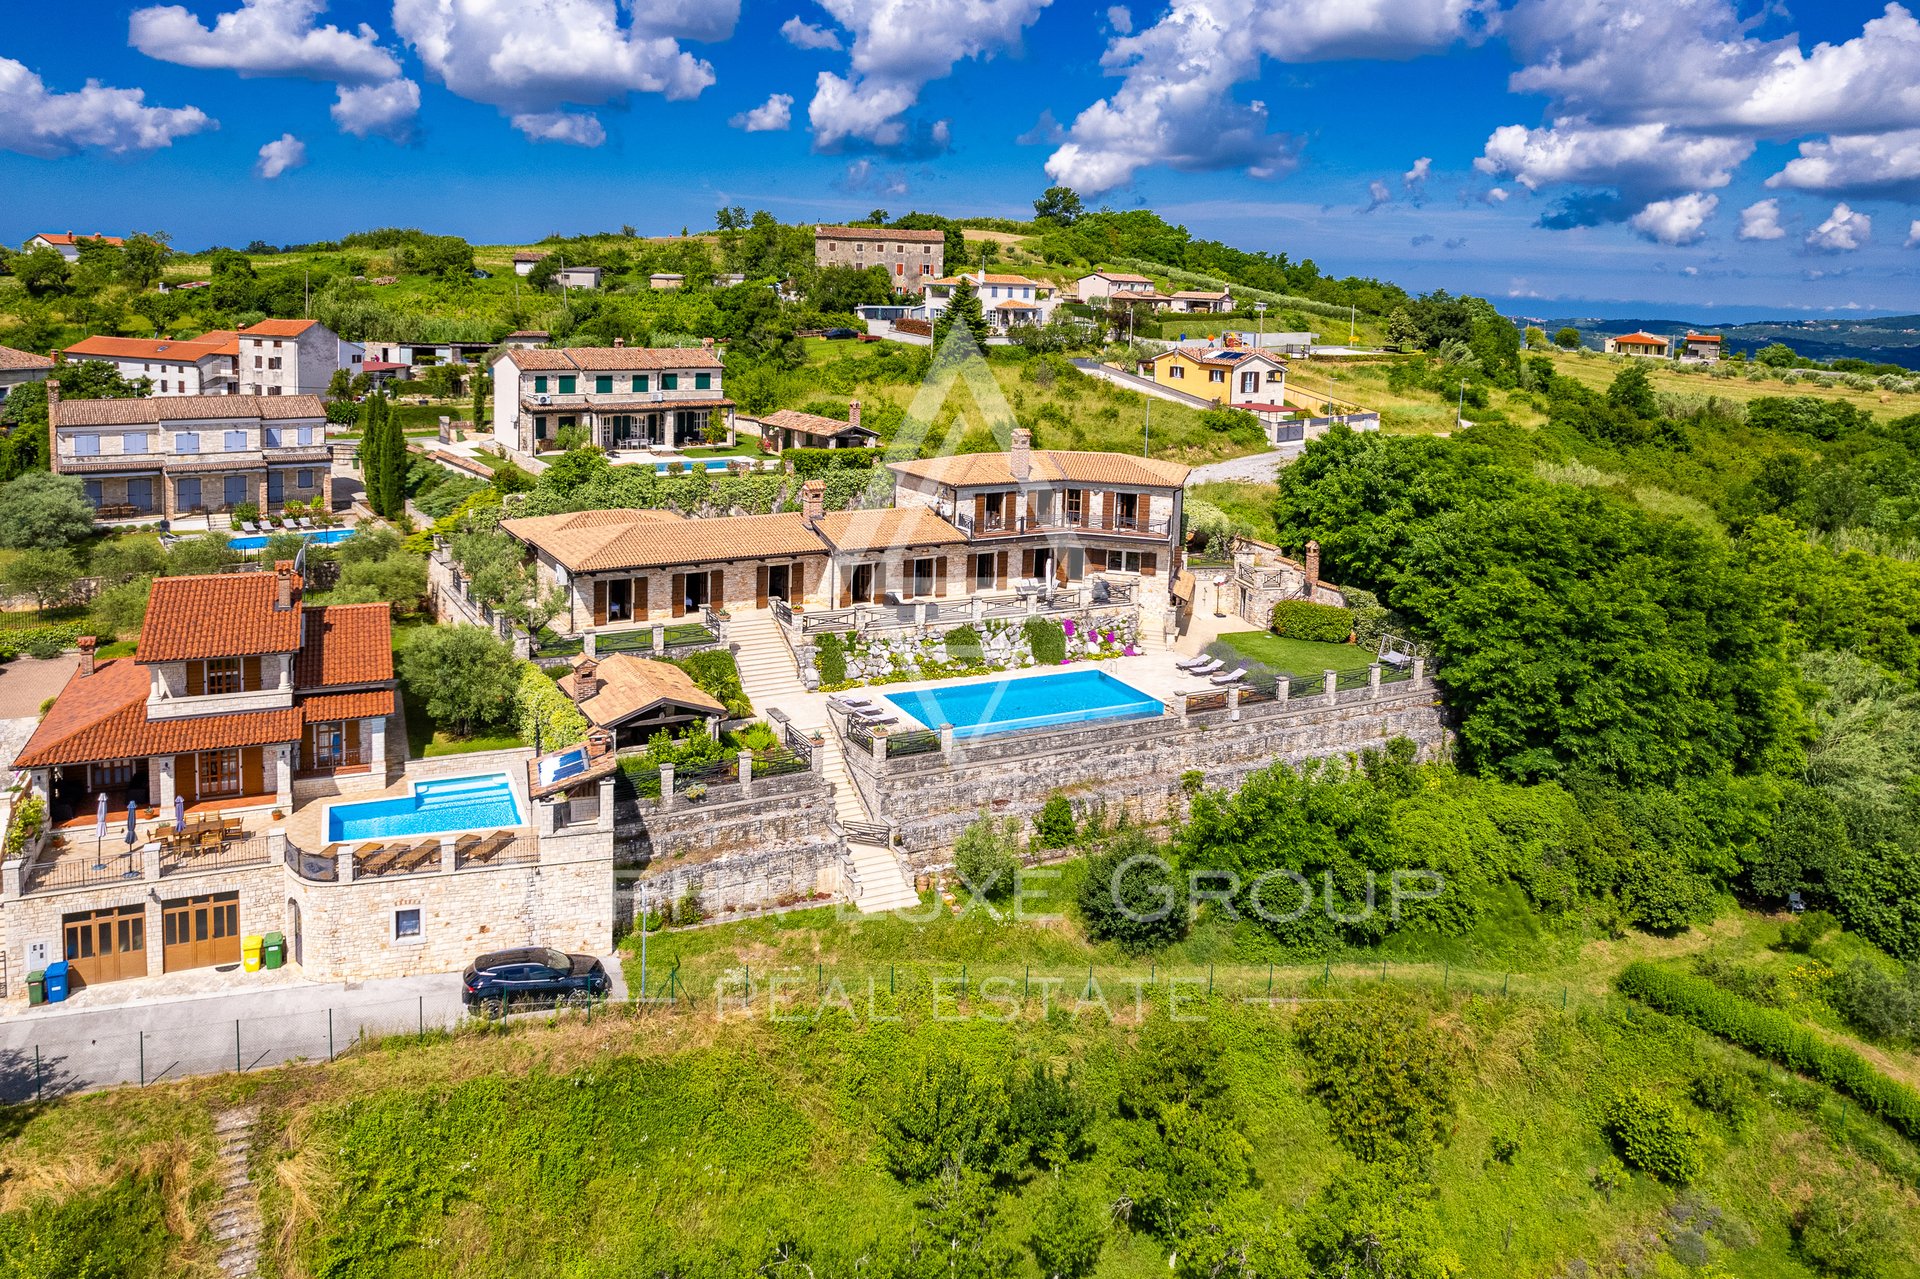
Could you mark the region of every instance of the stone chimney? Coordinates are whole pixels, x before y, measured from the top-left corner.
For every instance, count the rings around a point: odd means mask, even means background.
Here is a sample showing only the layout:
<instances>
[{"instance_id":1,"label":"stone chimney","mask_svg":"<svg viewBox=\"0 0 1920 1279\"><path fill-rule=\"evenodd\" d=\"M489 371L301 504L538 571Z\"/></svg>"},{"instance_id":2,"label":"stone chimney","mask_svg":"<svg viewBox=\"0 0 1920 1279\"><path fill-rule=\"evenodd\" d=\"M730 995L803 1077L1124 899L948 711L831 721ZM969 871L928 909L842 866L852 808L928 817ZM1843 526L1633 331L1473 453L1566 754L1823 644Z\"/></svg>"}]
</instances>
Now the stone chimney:
<instances>
[{"instance_id":1,"label":"stone chimney","mask_svg":"<svg viewBox=\"0 0 1920 1279\"><path fill-rule=\"evenodd\" d=\"M288 611L292 606L293 574L294 562L290 560L283 560L275 562L276 591L275 611Z\"/></svg>"},{"instance_id":2,"label":"stone chimney","mask_svg":"<svg viewBox=\"0 0 1920 1279\"><path fill-rule=\"evenodd\" d=\"M589 755L593 757L602 756L614 750L614 735L603 729L596 729L588 733L587 742Z\"/></svg>"},{"instance_id":3,"label":"stone chimney","mask_svg":"<svg viewBox=\"0 0 1920 1279\"><path fill-rule=\"evenodd\" d=\"M575 666L573 674L573 700L577 703L584 703L600 691L602 682L597 675L598 662L592 658L585 658Z\"/></svg>"},{"instance_id":4,"label":"stone chimney","mask_svg":"<svg viewBox=\"0 0 1920 1279\"><path fill-rule=\"evenodd\" d=\"M614 348L619 349L624 348L624 337L616 337L611 341Z\"/></svg>"},{"instance_id":5,"label":"stone chimney","mask_svg":"<svg viewBox=\"0 0 1920 1279\"><path fill-rule=\"evenodd\" d=\"M809 525L817 525L824 515L825 484L822 479L811 479L804 482L801 487L802 508L805 519Z\"/></svg>"},{"instance_id":6,"label":"stone chimney","mask_svg":"<svg viewBox=\"0 0 1920 1279\"><path fill-rule=\"evenodd\" d=\"M1024 482L1029 479L1031 471L1031 431L1024 428L1015 428L1010 434L1009 467L1013 479L1018 482Z\"/></svg>"},{"instance_id":7,"label":"stone chimney","mask_svg":"<svg viewBox=\"0 0 1920 1279\"><path fill-rule=\"evenodd\" d=\"M78 675L82 677L89 676L94 673L97 639L93 636L80 636L77 641L79 656Z\"/></svg>"},{"instance_id":8,"label":"stone chimney","mask_svg":"<svg viewBox=\"0 0 1920 1279\"><path fill-rule=\"evenodd\" d=\"M711 337L703 337L701 340L701 350L711 351L714 347L715 343L715 339Z\"/></svg>"},{"instance_id":9,"label":"stone chimney","mask_svg":"<svg viewBox=\"0 0 1920 1279\"><path fill-rule=\"evenodd\" d=\"M851 426L859 427L861 420L861 405L859 401L855 400L849 403L848 410L848 421Z\"/></svg>"},{"instance_id":10,"label":"stone chimney","mask_svg":"<svg viewBox=\"0 0 1920 1279\"><path fill-rule=\"evenodd\" d=\"M49 406L59 403L60 399L60 381L56 378L50 378L46 380L46 396Z\"/></svg>"},{"instance_id":11,"label":"stone chimney","mask_svg":"<svg viewBox=\"0 0 1920 1279\"><path fill-rule=\"evenodd\" d=\"M1310 594L1319 585L1320 565L1320 547L1317 541L1311 539L1305 546L1305 575L1307 588Z\"/></svg>"}]
</instances>

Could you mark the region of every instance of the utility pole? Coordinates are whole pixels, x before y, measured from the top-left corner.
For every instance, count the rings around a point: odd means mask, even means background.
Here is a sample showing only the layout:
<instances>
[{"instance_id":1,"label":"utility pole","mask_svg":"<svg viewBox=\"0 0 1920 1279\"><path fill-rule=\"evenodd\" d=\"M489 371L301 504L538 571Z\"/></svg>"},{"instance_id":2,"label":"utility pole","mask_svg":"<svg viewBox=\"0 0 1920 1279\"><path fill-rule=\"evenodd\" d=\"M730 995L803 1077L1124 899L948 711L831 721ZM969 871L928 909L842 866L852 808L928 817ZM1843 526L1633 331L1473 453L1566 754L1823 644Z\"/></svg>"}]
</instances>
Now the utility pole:
<instances>
[{"instance_id":1,"label":"utility pole","mask_svg":"<svg viewBox=\"0 0 1920 1279\"><path fill-rule=\"evenodd\" d=\"M310 318L310 267L303 271L303 318Z\"/></svg>"},{"instance_id":2,"label":"utility pole","mask_svg":"<svg viewBox=\"0 0 1920 1279\"><path fill-rule=\"evenodd\" d=\"M1459 427L1463 421L1465 380L1459 383L1459 396L1457 405L1456 420L1456 427Z\"/></svg>"},{"instance_id":3,"label":"utility pole","mask_svg":"<svg viewBox=\"0 0 1920 1279\"><path fill-rule=\"evenodd\" d=\"M1350 326L1349 347L1353 346L1356 342L1356 309L1354 304L1350 303Z\"/></svg>"},{"instance_id":4,"label":"utility pole","mask_svg":"<svg viewBox=\"0 0 1920 1279\"><path fill-rule=\"evenodd\" d=\"M1257 318L1257 336L1256 349L1264 350L1264 314L1267 310L1268 304L1264 302L1255 302L1254 307Z\"/></svg>"},{"instance_id":5,"label":"utility pole","mask_svg":"<svg viewBox=\"0 0 1920 1279\"><path fill-rule=\"evenodd\" d=\"M1145 403L1145 420L1143 430L1143 456L1150 456L1150 440L1151 406L1152 395L1143 396Z\"/></svg>"},{"instance_id":6,"label":"utility pole","mask_svg":"<svg viewBox=\"0 0 1920 1279\"><path fill-rule=\"evenodd\" d=\"M642 932L641 951L641 1000L643 1005L648 999L647 971L647 947L649 924L645 891L643 886L639 891L640 923Z\"/></svg>"}]
</instances>

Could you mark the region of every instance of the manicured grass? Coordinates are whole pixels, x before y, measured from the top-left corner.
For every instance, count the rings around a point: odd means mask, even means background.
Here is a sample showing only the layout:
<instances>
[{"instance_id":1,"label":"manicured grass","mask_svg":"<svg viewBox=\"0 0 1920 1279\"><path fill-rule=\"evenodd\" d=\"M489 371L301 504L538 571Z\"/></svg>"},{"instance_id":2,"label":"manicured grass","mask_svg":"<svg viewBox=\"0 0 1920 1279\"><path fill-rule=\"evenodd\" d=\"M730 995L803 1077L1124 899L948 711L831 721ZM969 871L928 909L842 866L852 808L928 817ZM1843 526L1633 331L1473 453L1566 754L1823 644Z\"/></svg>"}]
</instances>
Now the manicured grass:
<instances>
[{"instance_id":1,"label":"manicured grass","mask_svg":"<svg viewBox=\"0 0 1920 1279\"><path fill-rule=\"evenodd\" d=\"M1319 677L1328 669L1344 673L1365 671L1375 661L1375 654L1369 649L1349 644L1332 644L1285 638L1266 632L1228 632L1218 637L1220 642L1279 673L1285 673L1297 679Z\"/></svg>"}]
</instances>

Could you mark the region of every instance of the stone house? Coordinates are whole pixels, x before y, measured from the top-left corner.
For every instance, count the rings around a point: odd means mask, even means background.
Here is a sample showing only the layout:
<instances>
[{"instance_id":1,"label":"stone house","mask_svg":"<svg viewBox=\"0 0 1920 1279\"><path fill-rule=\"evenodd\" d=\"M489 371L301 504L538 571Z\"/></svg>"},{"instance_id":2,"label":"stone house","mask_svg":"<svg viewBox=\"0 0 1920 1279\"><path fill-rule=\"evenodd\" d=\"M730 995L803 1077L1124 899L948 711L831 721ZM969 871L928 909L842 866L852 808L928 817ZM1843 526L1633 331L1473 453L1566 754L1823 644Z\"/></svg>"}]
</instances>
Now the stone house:
<instances>
[{"instance_id":1,"label":"stone house","mask_svg":"<svg viewBox=\"0 0 1920 1279\"><path fill-rule=\"evenodd\" d=\"M833 449L870 447L878 443L878 433L861 425L859 401L849 403L847 420L842 421L798 410L782 409L748 421L757 421L764 451L779 453L789 448L816 448Z\"/></svg>"},{"instance_id":2,"label":"stone house","mask_svg":"<svg viewBox=\"0 0 1920 1279\"><path fill-rule=\"evenodd\" d=\"M921 281L944 275L945 233L939 230L914 230L820 225L815 230L816 265L820 267L840 266L861 269L878 266L886 271L897 292L913 292Z\"/></svg>"},{"instance_id":3,"label":"stone house","mask_svg":"<svg viewBox=\"0 0 1920 1279\"><path fill-rule=\"evenodd\" d=\"M61 357L66 362L89 361L111 364L124 379L149 379L152 396L235 394L238 380L239 338L235 331L213 331L188 340L142 339L102 336L89 337L62 350Z\"/></svg>"},{"instance_id":4,"label":"stone house","mask_svg":"<svg viewBox=\"0 0 1920 1279\"><path fill-rule=\"evenodd\" d=\"M320 323L310 319L267 319L238 332L237 392L257 396L325 395L335 370L343 369L357 375L367 355L362 344L346 341Z\"/></svg>"},{"instance_id":5,"label":"stone house","mask_svg":"<svg viewBox=\"0 0 1920 1279\"><path fill-rule=\"evenodd\" d=\"M678 732L693 724L703 724L709 733L716 733L726 710L722 703L697 686L686 672L673 664L624 653L615 653L603 657L582 657L556 683L594 727L611 735L616 749L643 748L658 731Z\"/></svg>"},{"instance_id":6,"label":"stone house","mask_svg":"<svg viewBox=\"0 0 1920 1279\"><path fill-rule=\"evenodd\" d=\"M561 432L582 427L595 445L608 449L643 449L653 446L683 447L702 443L712 414L718 410L732 433L734 402L725 397L722 384L723 365L708 343L696 348L630 348L617 341L613 347L513 348L502 351L491 367L494 391L495 440L506 449L532 454L554 448Z\"/></svg>"},{"instance_id":7,"label":"stone house","mask_svg":"<svg viewBox=\"0 0 1920 1279\"><path fill-rule=\"evenodd\" d=\"M4 401L11 390L28 382L42 380L48 377L55 367L55 361L49 357L0 345L0 402Z\"/></svg>"},{"instance_id":8,"label":"stone house","mask_svg":"<svg viewBox=\"0 0 1920 1279\"><path fill-rule=\"evenodd\" d=\"M1293 599L1338 606L1347 603L1344 591L1320 578L1320 547L1314 540L1306 544L1304 562L1292 560L1277 547L1241 536L1234 541L1232 576L1223 596L1242 619L1264 630L1271 625L1274 605Z\"/></svg>"},{"instance_id":9,"label":"stone house","mask_svg":"<svg viewBox=\"0 0 1920 1279\"><path fill-rule=\"evenodd\" d=\"M1168 310L1177 313L1228 313L1235 309L1230 292L1226 290L1214 291L1186 289L1177 291L1170 296Z\"/></svg>"}]
</instances>

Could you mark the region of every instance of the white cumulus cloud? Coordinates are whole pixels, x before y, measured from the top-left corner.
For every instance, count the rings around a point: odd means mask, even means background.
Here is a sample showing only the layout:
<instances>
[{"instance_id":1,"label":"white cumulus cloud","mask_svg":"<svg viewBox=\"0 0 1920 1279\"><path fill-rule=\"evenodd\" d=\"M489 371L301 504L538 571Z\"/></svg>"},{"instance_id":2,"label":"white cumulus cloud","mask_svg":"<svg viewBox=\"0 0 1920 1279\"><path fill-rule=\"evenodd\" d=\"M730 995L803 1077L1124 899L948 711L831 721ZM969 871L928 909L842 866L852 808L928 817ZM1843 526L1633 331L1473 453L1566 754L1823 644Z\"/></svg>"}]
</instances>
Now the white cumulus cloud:
<instances>
[{"instance_id":1,"label":"white cumulus cloud","mask_svg":"<svg viewBox=\"0 0 1920 1279\"><path fill-rule=\"evenodd\" d=\"M1428 180L1433 162L1431 157L1420 157L1414 162L1412 167L1402 175L1403 184L1410 188L1424 183Z\"/></svg>"},{"instance_id":2,"label":"white cumulus cloud","mask_svg":"<svg viewBox=\"0 0 1920 1279\"><path fill-rule=\"evenodd\" d=\"M1109 73L1122 76L1120 89L1082 111L1045 167L1052 180L1095 193L1128 183L1141 168L1158 165L1185 171L1242 170L1261 178L1292 167L1298 140L1271 131L1264 102L1237 100L1233 90L1258 78L1263 59L1295 64L1346 58L1396 59L1437 51L1481 33L1493 8L1490 0L1176 0L1167 14L1150 29L1112 39L1101 62Z\"/></svg>"},{"instance_id":3,"label":"white cumulus cloud","mask_svg":"<svg viewBox=\"0 0 1920 1279\"><path fill-rule=\"evenodd\" d=\"M1910 226L1908 235L1903 247L1911 249L1920 247L1920 219L1915 219Z\"/></svg>"},{"instance_id":4,"label":"white cumulus cloud","mask_svg":"<svg viewBox=\"0 0 1920 1279\"><path fill-rule=\"evenodd\" d=\"M1786 236L1786 231L1780 224L1780 202L1776 199L1764 199L1742 209L1738 238L1743 241L1768 241L1781 239Z\"/></svg>"},{"instance_id":5,"label":"white cumulus cloud","mask_svg":"<svg viewBox=\"0 0 1920 1279\"><path fill-rule=\"evenodd\" d=\"M1383 181L1376 179L1369 182L1369 203L1364 207L1363 212L1370 212L1392 201L1392 192L1388 185Z\"/></svg>"},{"instance_id":6,"label":"white cumulus cloud","mask_svg":"<svg viewBox=\"0 0 1920 1279\"><path fill-rule=\"evenodd\" d=\"M366 83L397 78L401 68L392 54L380 46L377 32L364 22L351 32L334 25L316 26L317 16L327 8L326 0L243 0L241 8L220 14L208 28L186 8L175 4L134 10L129 23L129 44L147 56L190 67L236 71L244 76L297 77L346 83Z\"/></svg>"},{"instance_id":7,"label":"white cumulus cloud","mask_svg":"<svg viewBox=\"0 0 1920 1279\"><path fill-rule=\"evenodd\" d=\"M257 176L266 179L276 179L291 170L303 166L306 162L306 148L304 143L291 133L285 133L279 138L264 145L259 149L255 172Z\"/></svg>"},{"instance_id":8,"label":"white cumulus cloud","mask_svg":"<svg viewBox=\"0 0 1920 1279\"><path fill-rule=\"evenodd\" d=\"M830 30L807 22L796 15L788 19L780 28L781 35L788 43L797 48L807 50L841 50L843 46L838 34Z\"/></svg>"},{"instance_id":9,"label":"white cumulus cloud","mask_svg":"<svg viewBox=\"0 0 1920 1279\"><path fill-rule=\"evenodd\" d=\"M361 86L339 85L336 101L330 109L331 118L343 132L359 137L379 135L401 143L408 139L420 106L420 90L417 83L404 78L377 84Z\"/></svg>"},{"instance_id":10,"label":"white cumulus cloud","mask_svg":"<svg viewBox=\"0 0 1920 1279\"><path fill-rule=\"evenodd\" d=\"M623 103L631 93L656 93L674 101L693 98L716 80L712 66L681 48L681 39L724 39L738 20L739 0L687 0L630 7L612 0L393 0L394 27L430 73L456 95L497 107L529 138L595 147L605 140L605 129L595 115L563 109Z\"/></svg>"},{"instance_id":11,"label":"white cumulus cloud","mask_svg":"<svg viewBox=\"0 0 1920 1279\"><path fill-rule=\"evenodd\" d=\"M1672 199L1651 202L1631 218L1628 224L1640 235L1657 243L1673 246L1682 246L1696 243L1704 237L1704 225L1718 207L1718 196L1695 192Z\"/></svg>"},{"instance_id":12,"label":"white cumulus cloud","mask_svg":"<svg viewBox=\"0 0 1920 1279\"><path fill-rule=\"evenodd\" d=\"M1800 143L1800 154L1767 180L1767 186L1818 192L1880 193L1899 198L1920 197L1920 128L1871 135L1837 136Z\"/></svg>"},{"instance_id":13,"label":"white cumulus cloud","mask_svg":"<svg viewBox=\"0 0 1920 1279\"><path fill-rule=\"evenodd\" d=\"M1114 32L1122 36L1131 34L1133 28L1133 19L1130 9L1123 5L1109 6L1106 12L1107 23Z\"/></svg>"},{"instance_id":14,"label":"white cumulus cloud","mask_svg":"<svg viewBox=\"0 0 1920 1279\"><path fill-rule=\"evenodd\" d=\"M146 105L144 90L112 88L90 79L82 89L70 92L50 91L40 77L16 60L0 57L0 149L41 158L58 158L91 147L116 152L154 149L171 145L172 140L218 127L215 121L196 106L169 108Z\"/></svg>"},{"instance_id":15,"label":"white cumulus cloud","mask_svg":"<svg viewBox=\"0 0 1920 1279\"><path fill-rule=\"evenodd\" d=\"M748 132L785 131L791 126L791 110L794 100L792 95L775 93L771 95L766 102L759 106L733 116L729 122L731 126Z\"/></svg>"},{"instance_id":16,"label":"white cumulus cloud","mask_svg":"<svg viewBox=\"0 0 1920 1279\"><path fill-rule=\"evenodd\" d=\"M1837 253L1855 251L1865 246L1871 236L1871 219L1867 214L1855 211L1845 202L1837 203L1826 220L1809 232L1805 239L1807 247L1816 251Z\"/></svg>"}]
</instances>

